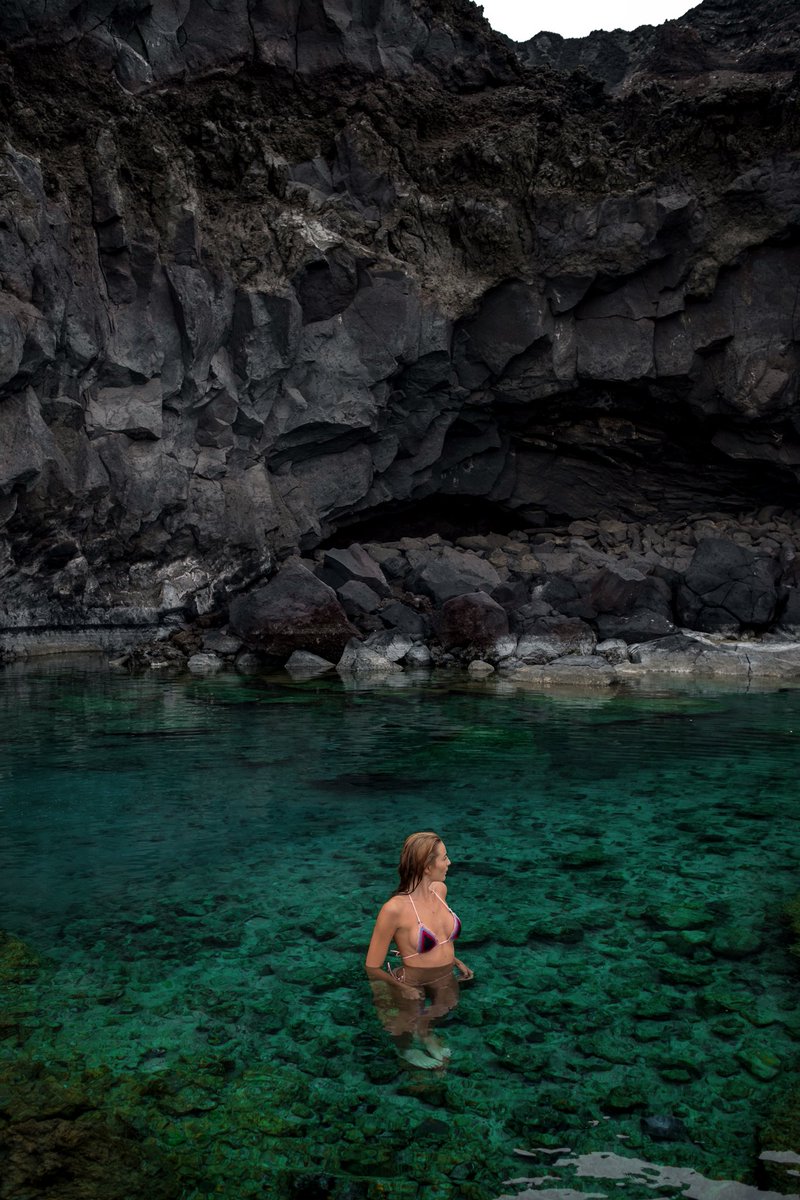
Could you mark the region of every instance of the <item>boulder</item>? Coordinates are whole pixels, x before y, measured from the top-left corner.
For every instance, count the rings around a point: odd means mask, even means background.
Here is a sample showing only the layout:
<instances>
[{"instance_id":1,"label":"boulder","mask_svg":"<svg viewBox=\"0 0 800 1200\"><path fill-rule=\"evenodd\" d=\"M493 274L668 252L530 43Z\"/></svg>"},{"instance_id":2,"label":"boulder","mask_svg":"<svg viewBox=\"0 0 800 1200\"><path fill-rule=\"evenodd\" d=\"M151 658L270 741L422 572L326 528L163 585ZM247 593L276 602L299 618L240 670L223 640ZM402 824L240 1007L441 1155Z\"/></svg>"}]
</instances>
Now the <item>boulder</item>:
<instances>
[{"instance_id":1,"label":"boulder","mask_svg":"<svg viewBox=\"0 0 800 1200\"><path fill-rule=\"evenodd\" d=\"M627 643L622 639L608 639L598 643L595 648L595 652L605 658L607 662L613 665L628 661L629 655L629 649Z\"/></svg>"},{"instance_id":2,"label":"boulder","mask_svg":"<svg viewBox=\"0 0 800 1200\"><path fill-rule=\"evenodd\" d=\"M406 668L411 670L420 669L429 669L432 664L432 656L428 647L421 643L414 643L406 654L403 661Z\"/></svg>"},{"instance_id":3,"label":"boulder","mask_svg":"<svg viewBox=\"0 0 800 1200\"><path fill-rule=\"evenodd\" d=\"M447 649L489 649L500 639L508 635L508 618L503 608L483 592L478 591L455 596L445 602L435 621L436 632L441 643Z\"/></svg>"},{"instance_id":4,"label":"boulder","mask_svg":"<svg viewBox=\"0 0 800 1200\"><path fill-rule=\"evenodd\" d=\"M596 625L601 639L619 638L629 643L643 641L672 634L675 628L672 618L672 590L665 580L654 575L646 576L635 570L617 571L603 568L595 577L588 595L589 602L596 615Z\"/></svg>"},{"instance_id":5,"label":"boulder","mask_svg":"<svg viewBox=\"0 0 800 1200\"><path fill-rule=\"evenodd\" d=\"M776 560L756 553L727 538L705 538L698 545L677 595L678 618L686 627L708 632L737 633L741 627L756 628L767 626L775 614L778 599L777 584L779 568Z\"/></svg>"},{"instance_id":6,"label":"boulder","mask_svg":"<svg viewBox=\"0 0 800 1200\"><path fill-rule=\"evenodd\" d=\"M212 630L204 634L202 641L202 650L224 657L233 657L243 648L240 640L221 630Z\"/></svg>"},{"instance_id":7,"label":"boulder","mask_svg":"<svg viewBox=\"0 0 800 1200\"><path fill-rule=\"evenodd\" d=\"M364 646L382 655L392 662L398 662L404 659L414 643L410 637L395 631L383 631L373 633L365 640Z\"/></svg>"},{"instance_id":8,"label":"boulder","mask_svg":"<svg viewBox=\"0 0 800 1200\"><path fill-rule=\"evenodd\" d=\"M381 598L372 588L363 583L354 580L350 580L337 588L337 595L347 615L351 617L356 617L362 614L373 613L377 611L381 603Z\"/></svg>"},{"instance_id":9,"label":"boulder","mask_svg":"<svg viewBox=\"0 0 800 1200\"><path fill-rule=\"evenodd\" d=\"M384 598L390 596L391 590L382 569L360 544L354 543L347 549L332 549L325 552L323 562L324 580L338 590L344 585L352 581L368 586L377 596Z\"/></svg>"},{"instance_id":10,"label":"boulder","mask_svg":"<svg viewBox=\"0 0 800 1200\"><path fill-rule=\"evenodd\" d=\"M398 601L394 601L381 609L380 616L385 625L411 637L424 637L429 629L429 621L425 616L409 606Z\"/></svg>"},{"instance_id":11,"label":"boulder","mask_svg":"<svg viewBox=\"0 0 800 1200\"><path fill-rule=\"evenodd\" d=\"M402 668L397 663L392 661L385 655L355 639L350 639L335 667L340 674L357 676L374 674L381 675L402 672Z\"/></svg>"},{"instance_id":12,"label":"boulder","mask_svg":"<svg viewBox=\"0 0 800 1200\"><path fill-rule=\"evenodd\" d=\"M230 608L230 627L249 646L272 658L284 661L297 649L310 651L337 662L345 646L358 632L350 623L334 591L296 560L289 560L266 585L235 599Z\"/></svg>"},{"instance_id":13,"label":"boulder","mask_svg":"<svg viewBox=\"0 0 800 1200\"><path fill-rule=\"evenodd\" d=\"M334 669L335 664L315 654L297 649L291 654L285 665L285 670L295 679L312 678Z\"/></svg>"},{"instance_id":14,"label":"boulder","mask_svg":"<svg viewBox=\"0 0 800 1200\"><path fill-rule=\"evenodd\" d=\"M527 631L520 636L516 651L517 656L522 662L530 664L543 664L567 655L591 655L595 646L595 636L590 626L580 619L575 618L545 617L538 618L528 626Z\"/></svg>"},{"instance_id":15,"label":"boulder","mask_svg":"<svg viewBox=\"0 0 800 1200\"><path fill-rule=\"evenodd\" d=\"M484 678L489 676L494 673L495 668L489 663L483 660L476 659L469 663L467 669L470 675L477 678Z\"/></svg>"},{"instance_id":16,"label":"boulder","mask_svg":"<svg viewBox=\"0 0 800 1200\"><path fill-rule=\"evenodd\" d=\"M530 589L527 583L520 580L510 581L499 584L491 594L493 599L503 607L510 615L518 609L526 604L529 598Z\"/></svg>"},{"instance_id":17,"label":"boulder","mask_svg":"<svg viewBox=\"0 0 800 1200\"><path fill-rule=\"evenodd\" d=\"M477 554L467 550L461 551L445 546L438 552L416 552L422 555L422 561L407 580L406 585L409 591L429 596L438 606L453 598L470 593L491 593L502 581L496 569Z\"/></svg>"}]
</instances>

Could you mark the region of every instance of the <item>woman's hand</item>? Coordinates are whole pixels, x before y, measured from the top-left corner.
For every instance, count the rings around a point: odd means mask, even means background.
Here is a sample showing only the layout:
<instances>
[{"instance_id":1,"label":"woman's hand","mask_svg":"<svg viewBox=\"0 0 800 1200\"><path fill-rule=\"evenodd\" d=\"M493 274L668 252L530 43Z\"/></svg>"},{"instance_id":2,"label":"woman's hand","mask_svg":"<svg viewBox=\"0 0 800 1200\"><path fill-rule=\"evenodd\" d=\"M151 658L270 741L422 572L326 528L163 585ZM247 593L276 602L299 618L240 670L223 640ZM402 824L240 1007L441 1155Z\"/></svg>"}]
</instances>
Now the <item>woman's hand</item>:
<instances>
[{"instance_id":1,"label":"woman's hand","mask_svg":"<svg viewBox=\"0 0 800 1200\"><path fill-rule=\"evenodd\" d=\"M398 986L401 993L405 998L417 1000L424 998L424 991L420 988L414 987L407 984L399 984Z\"/></svg>"},{"instance_id":2,"label":"woman's hand","mask_svg":"<svg viewBox=\"0 0 800 1200\"><path fill-rule=\"evenodd\" d=\"M454 963L459 972L458 979L462 982L470 980L474 978L474 972L469 968L459 959L455 958Z\"/></svg>"}]
</instances>

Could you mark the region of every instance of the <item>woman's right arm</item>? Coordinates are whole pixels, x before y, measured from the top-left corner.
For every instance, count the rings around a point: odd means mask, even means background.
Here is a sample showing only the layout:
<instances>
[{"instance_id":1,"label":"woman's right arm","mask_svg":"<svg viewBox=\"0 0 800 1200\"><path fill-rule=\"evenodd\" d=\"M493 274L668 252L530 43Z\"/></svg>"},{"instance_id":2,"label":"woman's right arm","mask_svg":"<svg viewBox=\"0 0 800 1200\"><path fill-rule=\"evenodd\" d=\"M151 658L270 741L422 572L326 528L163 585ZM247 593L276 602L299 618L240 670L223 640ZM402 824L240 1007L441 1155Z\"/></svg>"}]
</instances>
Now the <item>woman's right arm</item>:
<instances>
[{"instance_id":1,"label":"woman's right arm","mask_svg":"<svg viewBox=\"0 0 800 1200\"><path fill-rule=\"evenodd\" d=\"M387 956L390 944L394 937L397 927L396 905L390 899L381 909L377 918L365 960L365 969L368 977L372 980L384 981L402 994L415 997L419 996L419 990L403 983L395 978L389 971L382 968Z\"/></svg>"}]
</instances>

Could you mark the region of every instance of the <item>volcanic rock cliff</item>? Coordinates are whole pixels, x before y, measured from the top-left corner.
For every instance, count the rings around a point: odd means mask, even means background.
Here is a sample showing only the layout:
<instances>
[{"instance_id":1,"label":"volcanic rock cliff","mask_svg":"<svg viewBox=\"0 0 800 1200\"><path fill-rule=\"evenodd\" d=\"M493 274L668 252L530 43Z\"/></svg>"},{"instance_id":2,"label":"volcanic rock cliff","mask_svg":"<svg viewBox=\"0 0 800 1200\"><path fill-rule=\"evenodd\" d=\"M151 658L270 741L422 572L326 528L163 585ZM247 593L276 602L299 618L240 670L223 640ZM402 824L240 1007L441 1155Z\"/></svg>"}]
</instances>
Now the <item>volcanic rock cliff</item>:
<instances>
[{"instance_id":1,"label":"volcanic rock cliff","mask_svg":"<svg viewBox=\"0 0 800 1200\"><path fill-rule=\"evenodd\" d=\"M5 128L0 205L0 604L5 628L136 622L174 612L208 612L264 576L290 551L447 522L456 534L603 519L642 523L779 505L790 524L797 505L800 432L797 379L800 261L798 18L790 1L711 0L659 30L594 35L577 47L545 34L520 47L492 31L469 0L225 0L90 0L80 5L13 0L0 13L0 100Z\"/></svg>"}]
</instances>

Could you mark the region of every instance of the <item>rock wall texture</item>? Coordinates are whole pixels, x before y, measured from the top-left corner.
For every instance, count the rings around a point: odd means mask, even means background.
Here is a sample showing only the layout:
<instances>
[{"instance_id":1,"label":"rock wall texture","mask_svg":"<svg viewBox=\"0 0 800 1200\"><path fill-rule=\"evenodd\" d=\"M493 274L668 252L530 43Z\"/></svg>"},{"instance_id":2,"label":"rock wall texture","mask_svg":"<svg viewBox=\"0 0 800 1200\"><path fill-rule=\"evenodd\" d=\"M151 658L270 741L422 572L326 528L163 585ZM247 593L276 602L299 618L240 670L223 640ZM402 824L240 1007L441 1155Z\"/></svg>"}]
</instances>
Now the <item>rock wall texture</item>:
<instances>
[{"instance_id":1,"label":"rock wall texture","mask_svg":"<svg viewBox=\"0 0 800 1200\"><path fill-rule=\"evenodd\" d=\"M0 204L0 626L138 625L176 613L209 613L272 572L277 559L370 529L461 513L461 534L477 533L482 511L505 515L506 529L577 521L674 522L705 512L797 508L800 431L797 384L800 268L798 17L789 1L708 0L678 23L559 47L551 34L519 47L492 31L469 0L154 0L10 1L0 12L0 102L5 130Z\"/></svg>"}]
</instances>

